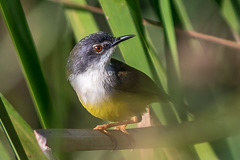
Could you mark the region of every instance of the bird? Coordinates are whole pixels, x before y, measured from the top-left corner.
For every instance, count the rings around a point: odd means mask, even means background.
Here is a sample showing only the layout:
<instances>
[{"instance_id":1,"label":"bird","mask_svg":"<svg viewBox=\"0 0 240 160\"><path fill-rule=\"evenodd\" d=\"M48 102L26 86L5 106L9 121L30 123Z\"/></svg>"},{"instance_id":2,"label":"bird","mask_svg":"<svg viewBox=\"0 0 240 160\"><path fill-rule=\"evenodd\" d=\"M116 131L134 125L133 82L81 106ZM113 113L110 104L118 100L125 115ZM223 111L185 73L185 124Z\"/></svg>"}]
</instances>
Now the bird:
<instances>
[{"instance_id":1,"label":"bird","mask_svg":"<svg viewBox=\"0 0 240 160\"><path fill-rule=\"evenodd\" d=\"M141 71L126 64L116 59L111 58L114 51L118 44L128 40L136 36L132 34L118 37L114 37L107 33L100 31L86 36L77 43L70 53L68 58L66 67L68 80L75 91L82 105L89 113L98 118L113 122L108 124L98 125L94 128L95 130L106 131L108 128L115 127L114 129L120 130L127 134L126 127L129 124L141 122L141 117L144 112L146 112L146 108L151 104L155 102L164 102L168 101L169 97L151 78Z\"/></svg>"}]
</instances>

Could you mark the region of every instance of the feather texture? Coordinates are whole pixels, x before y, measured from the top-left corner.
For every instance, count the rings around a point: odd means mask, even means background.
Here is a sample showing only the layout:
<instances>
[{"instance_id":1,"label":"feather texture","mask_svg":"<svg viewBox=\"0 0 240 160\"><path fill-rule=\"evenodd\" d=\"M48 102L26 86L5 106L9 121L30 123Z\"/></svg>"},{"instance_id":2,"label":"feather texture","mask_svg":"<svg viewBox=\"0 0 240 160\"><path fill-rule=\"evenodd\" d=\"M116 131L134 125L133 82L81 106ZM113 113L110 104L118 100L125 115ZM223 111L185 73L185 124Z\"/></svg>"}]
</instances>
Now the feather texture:
<instances>
[{"instance_id":1,"label":"feather texture","mask_svg":"<svg viewBox=\"0 0 240 160\"><path fill-rule=\"evenodd\" d=\"M139 93L143 94L147 96L154 96L159 97L159 101L163 101L164 102L169 100L170 99L168 95L158 87L152 79L142 72L122 62L112 58L111 61L110 66L115 72L117 77L118 77L116 85L114 88L121 91L133 93Z\"/></svg>"}]
</instances>

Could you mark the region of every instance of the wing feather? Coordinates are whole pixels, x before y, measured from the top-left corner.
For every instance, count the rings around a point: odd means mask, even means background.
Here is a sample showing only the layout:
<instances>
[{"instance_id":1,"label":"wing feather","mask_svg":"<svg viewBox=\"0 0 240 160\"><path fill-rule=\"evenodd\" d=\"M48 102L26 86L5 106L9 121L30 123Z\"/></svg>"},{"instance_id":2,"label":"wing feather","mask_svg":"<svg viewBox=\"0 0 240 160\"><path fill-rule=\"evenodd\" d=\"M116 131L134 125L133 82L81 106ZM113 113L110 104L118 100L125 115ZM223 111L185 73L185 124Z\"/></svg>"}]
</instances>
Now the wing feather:
<instances>
[{"instance_id":1,"label":"wing feather","mask_svg":"<svg viewBox=\"0 0 240 160\"><path fill-rule=\"evenodd\" d=\"M159 100L164 101L168 100L169 99L167 94L158 87L152 79L142 72L126 64L122 63L122 62L112 58L110 64L111 62L111 66L116 72L117 82L115 88L115 89L126 92L136 93L143 94L147 96L154 96L159 97Z\"/></svg>"}]
</instances>

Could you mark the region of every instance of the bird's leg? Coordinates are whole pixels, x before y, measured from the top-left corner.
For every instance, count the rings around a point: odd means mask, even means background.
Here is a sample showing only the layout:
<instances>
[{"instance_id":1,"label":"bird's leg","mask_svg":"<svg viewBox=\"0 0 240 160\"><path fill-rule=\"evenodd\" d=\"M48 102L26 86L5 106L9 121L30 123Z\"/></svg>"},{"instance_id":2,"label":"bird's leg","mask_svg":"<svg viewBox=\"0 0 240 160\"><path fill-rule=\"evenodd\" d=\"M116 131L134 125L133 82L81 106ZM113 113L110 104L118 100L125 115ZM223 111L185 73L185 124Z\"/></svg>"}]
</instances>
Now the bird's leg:
<instances>
[{"instance_id":1,"label":"bird's leg","mask_svg":"<svg viewBox=\"0 0 240 160\"><path fill-rule=\"evenodd\" d=\"M97 130L98 130L103 133L111 139L111 141L114 145L113 149L114 151L117 147L117 141L115 137L113 135L107 131L107 127L108 128L110 127L108 125L110 124L105 124L101 125L98 125L94 128L92 129Z\"/></svg>"},{"instance_id":2,"label":"bird's leg","mask_svg":"<svg viewBox=\"0 0 240 160\"><path fill-rule=\"evenodd\" d=\"M141 121L141 116L136 116L132 117L132 119L120 122L112 123L108 124L98 125L93 129L96 130L102 130L100 131L107 130L109 128L123 125L127 125L125 127L129 124L137 123Z\"/></svg>"},{"instance_id":3,"label":"bird's leg","mask_svg":"<svg viewBox=\"0 0 240 160\"><path fill-rule=\"evenodd\" d=\"M123 132L128 138L131 143L132 147L131 146L132 150L135 148L135 142L133 138L129 132L127 132L126 127L128 124L131 124L140 122L142 119L141 114L140 116L136 116L132 117L132 119L127 121L119 122L123 124L117 126L116 125L114 129L117 130L119 130Z\"/></svg>"},{"instance_id":4,"label":"bird's leg","mask_svg":"<svg viewBox=\"0 0 240 160\"><path fill-rule=\"evenodd\" d=\"M114 123L115 125L114 124L115 128L113 129L117 130L120 130L125 133L127 132L126 129L125 129L128 124L131 124L140 122L142 120L141 117L142 116L135 116L130 119L132 120L127 120L122 122Z\"/></svg>"},{"instance_id":5,"label":"bird's leg","mask_svg":"<svg viewBox=\"0 0 240 160\"><path fill-rule=\"evenodd\" d=\"M114 150L116 149L117 145L117 143L116 138L107 131L108 128L115 127L114 129L117 130L119 130L123 132L129 139L133 147L131 148L135 148L135 142L133 138L126 130L126 126L129 124L137 123L141 121L142 120L141 115L139 116L135 116L133 117L129 120L124 121L120 122L113 123L109 124L97 125L94 129L94 130L98 130L102 132L111 138L112 142L116 143L115 144Z\"/></svg>"}]
</instances>

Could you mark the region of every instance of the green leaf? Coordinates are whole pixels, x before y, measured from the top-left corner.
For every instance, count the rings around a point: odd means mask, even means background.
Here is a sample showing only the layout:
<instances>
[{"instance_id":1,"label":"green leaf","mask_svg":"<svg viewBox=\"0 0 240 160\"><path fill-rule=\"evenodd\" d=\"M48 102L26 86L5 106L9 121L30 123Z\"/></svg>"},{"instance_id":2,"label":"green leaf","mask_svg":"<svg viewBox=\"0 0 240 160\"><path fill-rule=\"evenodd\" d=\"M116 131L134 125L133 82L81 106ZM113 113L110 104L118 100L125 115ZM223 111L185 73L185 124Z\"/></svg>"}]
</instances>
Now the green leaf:
<instances>
[{"instance_id":1,"label":"green leaf","mask_svg":"<svg viewBox=\"0 0 240 160\"><path fill-rule=\"evenodd\" d=\"M240 34L240 18L239 20L240 16L239 12L240 6L240 1L234 0L224 0L222 4L222 8L221 9L224 17L226 21L231 27L234 31L238 33L239 36Z\"/></svg>"},{"instance_id":2,"label":"green leaf","mask_svg":"<svg viewBox=\"0 0 240 160\"><path fill-rule=\"evenodd\" d=\"M194 147L196 150L198 154L200 159L206 159L217 160L218 158L214 152L212 148L209 144L210 143L202 143L200 144L194 145Z\"/></svg>"},{"instance_id":3,"label":"green leaf","mask_svg":"<svg viewBox=\"0 0 240 160\"><path fill-rule=\"evenodd\" d=\"M0 139L0 151L1 155L0 153L0 159L3 160L1 159L6 160L11 160L11 158L6 148L6 147L1 140L2 138L1 136ZM1 133L1 128L0 131Z\"/></svg>"},{"instance_id":4,"label":"green leaf","mask_svg":"<svg viewBox=\"0 0 240 160\"><path fill-rule=\"evenodd\" d=\"M173 21L171 8L169 0L159 0L159 6L160 14L164 29L166 37L170 51L172 56L173 62L178 78L180 78L180 73L178 57L177 45L176 41L175 32Z\"/></svg>"},{"instance_id":5,"label":"green leaf","mask_svg":"<svg viewBox=\"0 0 240 160\"><path fill-rule=\"evenodd\" d=\"M89 34L100 31L99 30L98 27L92 14L93 13L88 12L69 8L70 9L66 9L66 13L72 27L73 31L76 41L78 41ZM73 0L73 2L77 2L82 5L85 5L86 3L86 1L84 0Z\"/></svg>"},{"instance_id":6,"label":"green leaf","mask_svg":"<svg viewBox=\"0 0 240 160\"><path fill-rule=\"evenodd\" d=\"M12 39L18 52L18 54L24 74L26 78L27 82L36 106L37 111L39 115L42 124L44 128L49 127L53 124L52 122L53 112L53 108L48 90L46 83L43 76L39 61L34 44L32 37L29 30L28 26L21 4L19 0L0 0L1 9L3 13L6 22L10 33L11 33Z\"/></svg>"},{"instance_id":7,"label":"green leaf","mask_svg":"<svg viewBox=\"0 0 240 160\"><path fill-rule=\"evenodd\" d=\"M23 148L23 146L18 136L14 127L8 114L4 103L1 94L0 105L0 124L9 141L17 159L28 159L26 154Z\"/></svg>"},{"instance_id":8,"label":"green leaf","mask_svg":"<svg viewBox=\"0 0 240 160\"><path fill-rule=\"evenodd\" d=\"M35 160L42 159L46 159L45 155L43 153L39 147L35 137L33 133L33 131L30 127L14 109L6 99L0 94L0 111L1 125L10 142L15 154L18 159L37 159Z\"/></svg>"},{"instance_id":9,"label":"green leaf","mask_svg":"<svg viewBox=\"0 0 240 160\"><path fill-rule=\"evenodd\" d=\"M173 0L173 2L175 5L179 16L181 21L182 21L183 27L187 30L191 30L192 32L193 28L193 27L188 16L187 12L182 0Z\"/></svg>"},{"instance_id":10,"label":"green leaf","mask_svg":"<svg viewBox=\"0 0 240 160\"><path fill-rule=\"evenodd\" d=\"M177 11L176 11L178 14L180 18L181 23L184 29L188 31L194 31L194 29L190 20L186 9L184 4L182 0L173 0L173 2L175 6ZM201 45L199 41L195 39L191 39L190 44L189 42L189 46L192 46L195 51L194 53L202 53L203 51Z\"/></svg>"}]
</instances>

